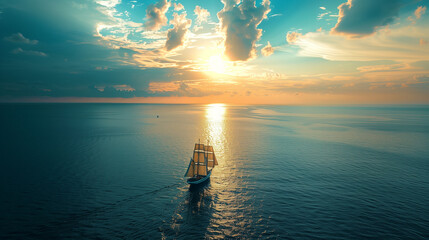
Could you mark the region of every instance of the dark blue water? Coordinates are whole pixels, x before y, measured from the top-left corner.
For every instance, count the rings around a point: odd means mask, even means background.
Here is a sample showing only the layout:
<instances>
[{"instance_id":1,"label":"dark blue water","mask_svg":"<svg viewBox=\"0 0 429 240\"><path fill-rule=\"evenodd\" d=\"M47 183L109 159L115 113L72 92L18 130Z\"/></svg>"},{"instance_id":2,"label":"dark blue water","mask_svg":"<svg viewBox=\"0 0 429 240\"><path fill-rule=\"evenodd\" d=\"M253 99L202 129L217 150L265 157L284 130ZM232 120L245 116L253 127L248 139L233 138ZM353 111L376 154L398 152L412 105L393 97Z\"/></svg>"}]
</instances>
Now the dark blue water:
<instances>
[{"instance_id":1,"label":"dark blue water","mask_svg":"<svg viewBox=\"0 0 429 240\"><path fill-rule=\"evenodd\" d=\"M0 117L0 239L199 239L208 238L285 239L429 239L429 106L324 107L185 105L91 104L0 104ZM212 175L210 183L199 189L189 189L183 176L187 168L193 145L199 138L203 143L209 138L214 146L219 162Z\"/></svg>"}]
</instances>

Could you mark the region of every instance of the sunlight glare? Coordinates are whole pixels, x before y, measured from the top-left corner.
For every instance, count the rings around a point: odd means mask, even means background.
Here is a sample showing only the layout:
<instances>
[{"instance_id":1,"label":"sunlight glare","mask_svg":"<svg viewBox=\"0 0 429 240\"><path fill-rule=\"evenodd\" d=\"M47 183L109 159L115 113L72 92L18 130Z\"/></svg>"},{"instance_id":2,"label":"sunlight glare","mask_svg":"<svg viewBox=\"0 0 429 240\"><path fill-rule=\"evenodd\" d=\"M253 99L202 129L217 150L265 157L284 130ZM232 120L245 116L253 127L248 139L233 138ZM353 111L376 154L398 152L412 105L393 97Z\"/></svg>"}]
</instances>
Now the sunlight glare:
<instances>
[{"instance_id":1,"label":"sunlight glare","mask_svg":"<svg viewBox=\"0 0 429 240\"><path fill-rule=\"evenodd\" d=\"M221 159L224 157L226 140L225 135L225 125L226 105L218 103L219 104L210 104L206 105L206 127L205 136L209 143L215 146L216 152L217 157Z\"/></svg>"},{"instance_id":2,"label":"sunlight glare","mask_svg":"<svg viewBox=\"0 0 429 240\"><path fill-rule=\"evenodd\" d=\"M210 71L218 73L225 73L226 69L226 65L224 61L221 56L217 55L215 55L210 57L208 62L209 68Z\"/></svg>"},{"instance_id":3,"label":"sunlight glare","mask_svg":"<svg viewBox=\"0 0 429 240\"><path fill-rule=\"evenodd\" d=\"M206 115L207 119L209 119L210 122L218 122L223 121L225 112L225 104L208 104L207 107L206 111Z\"/></svg>"}]
</instances>

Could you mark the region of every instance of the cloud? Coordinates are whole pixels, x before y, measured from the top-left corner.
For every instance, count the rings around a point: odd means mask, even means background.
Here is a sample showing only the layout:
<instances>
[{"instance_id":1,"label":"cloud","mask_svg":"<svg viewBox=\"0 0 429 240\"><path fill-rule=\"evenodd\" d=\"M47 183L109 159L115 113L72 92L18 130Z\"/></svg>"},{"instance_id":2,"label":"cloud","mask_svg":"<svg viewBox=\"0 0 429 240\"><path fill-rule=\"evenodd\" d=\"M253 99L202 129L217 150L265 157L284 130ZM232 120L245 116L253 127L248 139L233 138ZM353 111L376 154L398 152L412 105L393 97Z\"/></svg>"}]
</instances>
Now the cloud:
<instances>
[{"instance_id":1,"label":"cloud","mask_svg":"<svg viewBox=\"0 0 429 240\"><path fill-rule=\"evenodd\" d=\"M384 65L373 65L358 67L357 70L361 72L380 72L392 71L408 70L413 68L408 64L406 63L398 63L400 64Z\"/></svg>"},{"instance_id":2,"label":"cloud","mask_svg":"<svg viewBox=\"0 0 429 240\"><path fill-rule=\"evenodd\" d=\"M180 21L176 19L177 24L173 20L169 23L175 25L173 29L168 30L144 31L142 24L123 19L123 14L118 14L113 16L114 23L109 25L102 22L97 25L97 32L96 36L100 37L102 41L98 41L103 45L112 49L123 49L129 50L130 55L119 59L122 64L135 66L141 68L161 68L180 67L184 65L185 60L175 60L174 57L179 56L173 52L165 52L166 48L169 51L184 44L188 28L186 20L180 25ZM110 8L109 12L118 12L117 8ZM147 8L161 7L156 5L163 2L158 1L155 5ZM164 2L163 4L172 4Z\"/></svg>"},{"instance_id":3,"label":"cloud","mask_svg":"<svg viewBox=\"0 0 429 240\"><path fill-rule=\"evenodd\" d=\"M426 9L426 6L422 7L424 6L419 6L415 11L414 13L417 19L420 19L422 15L424 15L426 11L427 7Z\"/></svg>"},{"instance_id":4,"label":"cloud","mask_svg":"<svg viewBox=\"0 0 429 240\"><path fill-rule=\"evenodd\" d=\"M318 8L322 10L322 12L317 16L317 20L322 20L326 15L327 17L328 13L330 17L331 16L333 15L330 15L331 13L332 12L328 10L327 11L325 7L320 7Z\"/></svg>"},{"instance_id":5,"label":"cloud","mask_svg":"<svg viewBox=\"0 0 429 240\"><path fill-rule=\"evenodd\" d=\"M216 85L208 83L204 83L197 81L188 80L186 81L160 82L150 82L148 90L154 94L162 96L168 96L191 97L201 97L213 95L219 95L224 92L216 90Z\"/></svg>"},{"instance_id":6,"label":"cloud","mask_svg":"<svg viewBox=\"0 0 429 240\"><path fill-rule=\"evenodd\" d=\"M388 60L400 62L406 62L429 61L429 48L423 48L419 45L420 39L423 39L429 35L429 29L412 25L410 26L393 28L377 32L377 33L366 38L345 39L341 36L331 35L325 32L318 32L308 33L301 37L295 44L301 48L298 55L312 57L318 57L335 61L369 61Z\"/></svg>"},{"instance_id":7,"label":"cloud","mask_svg":"<svg viewBox=\"0 0 429 240\"><path fill-rule=\"evenodd\" d=\"M195 33L203 29L203 27L202 26L194 25L193 30L194 34Z\"/></svg>"},{"instance_id":8,"label":"cloud","mask_svg":"<svg viewBox=\"0 0 429 240\"><path fill-rule=\"evenodd\" d=\"M170 92L177 91L179 88L180 87L178 83L174 82L152 82L148 84L150 85L149 86L148 90L155 93L156 92Z\"/></svg>"},{"instance_id":9,"label":"cloud","mask_svg":"<svg viewBox=\"0 0 429 240\"><path fill-rule=\"evenodd\" d=\"M199 97L214 95L219 95L223 92L210 89L212 88L200 89L196 87L199 86L191 83L181 82L178 89L176 93L177 96Z\"/></svg>"},{"instance_id":10,"label":"cloud","mask_svg":"<svg viewBox=\"0 0 429 240\"><path fill-rule=\"evenodd\" d=\"M170 51L180 46L183 46L185 42L187 36L188 30L192 23L192 21L191 20L186 18L186 13L182 13L181 15L174 13L174 18L169 22L174 26L173 28L168 30L167 35L167 40L165 44L166 51Z\"/></svg>"},{"instance_id":11,"label":"cloud","mask_svg":"<svg viewBox=\"0 0 429 240\"><path fill-rule=\"evenodd\" d=\"M114 85L113 88L114 88L118 91L132 92L137 91L132 87L128 85L124 84L122 85Z\"/></svg>"},{"instance_id":12,"label":"cloud","mask_svg":"<svg viewBox=\"0 0 429 240\"><path fill-rule=\"evenodd\" d=\"M164 0L158 0L160 1L154 4L151 4L147 7L146 12L147 21L144 24L147 30L150 30L155 31L160 29L161 27L166 25L168 20L166 16L165 15L171 5L170 1Z\"/></svg>"},{"instance_id":13,"label":"cloud","mask_svg":"<svg viewBox=\"0 0 429 240\"><path fill-rule=\"evenodd\" d=\"M282 16L284 14L271 14L273 15L269 16L269 18Z\"/></svg>"},{"instance_id":14,"label":"cloud","mask_svg":"<svg viewBox=\"0 0 429 240\"><path fill-rule=\"evenodd\" d=\"M400 0L348 0L347 2L342 4L338 7L339 11L339 16L337 24L330 32L333 34L345 35L354 38L358 38L368 36L376 32L377 28L389 25L398 16L401 5Z\"/></svg>"},{"instance_id":15,"label":"cloud","mask_svg":"<svg viewBox=\"0 0 429 240\"><path fill-rule=\"evenodd\" d=\"M15 33L8 37L5 37L4 40L15 43L19 43L28 44L34 45L38 43L38 41L36 40L31 40L23 36L23 34L18 32L19 33Z\"/></svg>"},{"instance_id":16,"label":"cloud","mask_svg":"<svg viewBox=\"0 0 429 240\"><path fill-rule=\"evenodd\" d=\"M274 49L271 45L269 41L268 41L266 46L265 47L261 49L261 52L263 56L269 56L273 54L274 53Z\"/></svg>"},{"instance_id":17,"label":"cloud","mask_svg":"<svg viewBox=\"0 0 429 240\"><path fill-rule=\"evenodd\" d=\"M259 7L256 7L256 0L222 0L224 7L217 15L220 21L220 31L224 34L225 38L223 43L225 48L225 54L231 61L246 61L256 56L255 44L257 40L259 40L262 35L262 30L256 27L267 17L267 15L270 11L270 0L264 0Z\"/></svg>"},{"instance_id":18,"label":"cloud","mask_svg":"<svg viewBox=\"0 0 429 240\"><path fill-rule=\"evenodd\" d=\"M184 6L180 3L176 4L175 2L174 5L174 10L176 11L180 11L184 9Z\"/></svg>"},{"instance_id":19,"label":"cloud","mask_svg":"<svg viewBox=\"0 0 429 240\"><path fill-rule=\"evenodd\" d=\"M331 12L323 12L325 13L320 13L317 18L319 20L320 20L326 15L330 13Z\"/></svg>"},{"instance_id":20,"label":"cloud","mask_svg":"<svg viewBox=\"0 0 429 240\"><path fill-rule=\"evenodd\" d=\"M98 0L94 2L96 2L96 3L109 8L114 7L120 3L120 0Z\"/></svg>"},{"instance_id":21,"label":"cloud","mask_svg":"<svg viewBox=\"0 0 429 240\"><path fill-rule=\"evenodd\" d=\"M288 34L287 32L286 41L290 44L294 44L302 35L301 33L295 32L289 32Z\"/></svg>"},{"instance_id":22,"label":"cloud","mask_svg":"<svg viewBox=\"0 0 429 240\"><path fill-rule=\"evenodd\" d=\"M205 9L204 9L197 5L194 10L195 15L197 15L197 21L200 25L203 22L207 22L207 20L210 15L210 13Z\"/></svg>"},{"instance_id":23,"label":"cloud","mask_svg":"<svg viewBox=\"0 0 429 240\"><path fill-rule=\"evenodd\" d=\"M35 56L39 56L46 57L47 55L46 53L38 51L26 50L21 49L23 48L17 48L12 51L13 54L22 54Z\"/></svg>"},{"instance_id":24,"label":"cloud","mask_svg":"<svg viewBox=\"0 0 429 240\"><path fill-rule=\"evenodd\" d=\"M428 41L424 40L426 39L420 38L419 42L420 46L423 46L428 44Z\"/></svg>"}]
</instances>

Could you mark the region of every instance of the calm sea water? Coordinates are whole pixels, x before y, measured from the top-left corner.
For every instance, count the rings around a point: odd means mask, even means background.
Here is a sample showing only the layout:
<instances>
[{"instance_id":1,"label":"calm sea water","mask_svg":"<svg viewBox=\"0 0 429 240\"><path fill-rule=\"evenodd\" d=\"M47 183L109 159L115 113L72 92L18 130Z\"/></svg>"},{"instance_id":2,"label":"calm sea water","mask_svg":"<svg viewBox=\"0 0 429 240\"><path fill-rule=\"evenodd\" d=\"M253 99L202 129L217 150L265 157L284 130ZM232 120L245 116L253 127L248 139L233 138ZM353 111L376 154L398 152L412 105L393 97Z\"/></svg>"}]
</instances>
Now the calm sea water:
<instances>
[{"instance_id":1,"label":"calm sea water","mask_svg":"<svg viewBox=\"0 0 429 240\"><path fill-rule=\"evenodd\" d=\"M1 141L0 148L0 239L211 239L234 238L257 239L429 239L429 106L341 107L239 106L209 105L71 104L0 104ZM214 146L219 163L207 186L190 190L183 177L187 168L194 144L199 138L204 143L208 138Z\"/></svg>"}]
</instances>

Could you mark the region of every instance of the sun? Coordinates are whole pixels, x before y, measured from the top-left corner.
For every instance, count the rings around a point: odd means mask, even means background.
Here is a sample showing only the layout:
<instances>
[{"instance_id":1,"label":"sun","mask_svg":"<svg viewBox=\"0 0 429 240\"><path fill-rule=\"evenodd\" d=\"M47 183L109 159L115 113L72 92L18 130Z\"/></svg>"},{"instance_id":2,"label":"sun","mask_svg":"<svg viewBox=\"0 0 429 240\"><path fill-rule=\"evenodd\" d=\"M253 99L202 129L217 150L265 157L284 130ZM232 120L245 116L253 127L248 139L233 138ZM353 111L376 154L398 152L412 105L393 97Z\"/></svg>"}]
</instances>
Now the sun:
<instances>
[{"instance_id":1,"label":"sun","mask_svg":"<svg viewBox=\"0 0 429 240\"><path fill-rule=\"evenodd\" d=\"M226 66L225 62L222 58L222 57L218 55L213 55L215 56L211 56L208 61L208 67L209 71L210 71L218 73L225 73L226 71Z\"/></svg>"}]
</instances>

